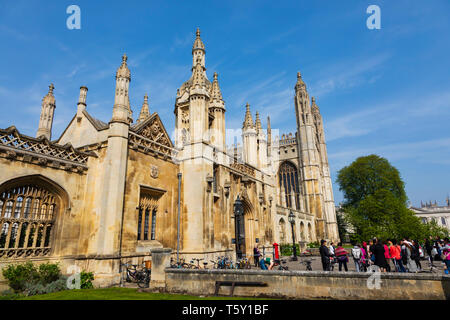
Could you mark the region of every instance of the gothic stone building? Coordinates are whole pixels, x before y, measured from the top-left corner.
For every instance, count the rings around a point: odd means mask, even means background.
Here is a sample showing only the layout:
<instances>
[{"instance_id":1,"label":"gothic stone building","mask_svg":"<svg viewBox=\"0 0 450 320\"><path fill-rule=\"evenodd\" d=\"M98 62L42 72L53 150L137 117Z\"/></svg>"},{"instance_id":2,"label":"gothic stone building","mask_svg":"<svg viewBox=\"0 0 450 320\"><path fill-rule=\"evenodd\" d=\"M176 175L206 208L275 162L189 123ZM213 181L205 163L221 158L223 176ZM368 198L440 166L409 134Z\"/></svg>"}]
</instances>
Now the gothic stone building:
<instances>
[{"instance_id":1,"label":"gothic stone building","mask_svg":"<svg viewBox=\"0 0 450 320\"><path fill-rule=\"evenodd\" d=\"M56 104L52 86L42 102L42 109L36 138L24 135L14 126L0 130L0 266L8 263L26 261L59 261L63 268L73 265L94 272L99 285L118 282L120 262L132 261L138 263L151 258L150 250L158 247L177 248L178 216L180 211L179 249L182 257L212 258L217 255L235 256L236 252L250 256L256 241L261 246L271 247L273 242L289 243L292 239L288 216L291 211L295 217L293 227L297 241L303 244L323 238L337 240L338 236L322 118L314 99L310 100L305 84L298 73L294 99L298 132L273 139L268 117L267 130L263 130L258 112L254 122L248 103L242 129L242 149L226 148L225 114L226 110L216 72L212 82L206 77L205 48L198 30L192 51L193 61L191 78L178 89L175 102L175 134L173 142L157 113L150 113L146 95L137 121L133 123L129 97L130 72L125 54L116 74L115 100L110 121L106 123L92 117L87 110L87 87L81 87L76 113L59 138L51 141L52 125ZM242 214L235 214L234 205L238 198L242 204Z\"/></svg>"}]
</instances>

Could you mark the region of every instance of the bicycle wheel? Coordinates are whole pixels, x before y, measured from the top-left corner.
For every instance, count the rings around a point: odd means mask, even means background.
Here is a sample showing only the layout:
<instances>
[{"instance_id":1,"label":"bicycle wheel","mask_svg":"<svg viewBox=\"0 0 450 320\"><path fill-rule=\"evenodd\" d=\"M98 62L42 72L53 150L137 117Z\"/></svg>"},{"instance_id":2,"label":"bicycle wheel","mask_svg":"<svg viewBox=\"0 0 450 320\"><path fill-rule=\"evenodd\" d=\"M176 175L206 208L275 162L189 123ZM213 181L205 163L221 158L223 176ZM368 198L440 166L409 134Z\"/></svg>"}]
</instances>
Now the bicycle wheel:
<instances>
[{"instance_id":1,"label":"bicycle wheel","mask_svg":"<svg viewBox=\"0 0 450 320\"><path fill-rule=\"evenodd\" d=\"M150 277L149 273L145 273L138 282L138 286L141 288L147 288L149 287Z\"/></svg>"}]
</instances>

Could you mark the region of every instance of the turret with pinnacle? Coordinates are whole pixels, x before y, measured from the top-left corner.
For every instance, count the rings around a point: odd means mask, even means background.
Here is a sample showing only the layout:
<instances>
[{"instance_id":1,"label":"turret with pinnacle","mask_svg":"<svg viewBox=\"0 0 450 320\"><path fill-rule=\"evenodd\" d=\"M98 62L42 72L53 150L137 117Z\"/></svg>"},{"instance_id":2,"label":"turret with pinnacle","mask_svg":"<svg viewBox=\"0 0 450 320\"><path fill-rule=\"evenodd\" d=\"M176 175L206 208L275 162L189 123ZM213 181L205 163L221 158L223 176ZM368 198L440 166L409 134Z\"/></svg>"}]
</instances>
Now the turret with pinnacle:
<instances>
[{"instance_id":1,"label":"turret with pinnacle","mask_svg":"<svg viewBox=\"0 0 450 320\"><path fill-rule=\"evenodd\" d=\"M36 137L44 137L50 140L51 138L52 127L54 115L54 111L56 107L56 101L54 95L53 96L54 85L50 83L48 94L42 99L41 112L39 126Z\"/></svg>"}]
</instances>

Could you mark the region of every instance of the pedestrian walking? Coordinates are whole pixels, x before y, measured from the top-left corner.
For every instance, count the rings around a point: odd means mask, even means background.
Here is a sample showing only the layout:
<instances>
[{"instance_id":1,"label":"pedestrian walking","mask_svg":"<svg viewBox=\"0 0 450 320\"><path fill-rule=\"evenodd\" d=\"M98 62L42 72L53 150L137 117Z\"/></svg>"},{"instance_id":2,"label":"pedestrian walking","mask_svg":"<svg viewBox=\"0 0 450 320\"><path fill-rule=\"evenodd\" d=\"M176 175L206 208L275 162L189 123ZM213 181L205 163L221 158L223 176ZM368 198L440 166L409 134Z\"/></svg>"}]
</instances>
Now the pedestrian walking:
<instances>
[{"instance_id":1,"label":"pedestrian walking","mask_svg":"<svg viewBox=\"0 0 450 320\"><path fill-rule=\"evenodd\" d=\"M255 267L258 267L259 263L259 259L261 255L260 251L258 247L258 244L255 244L253 251L254 251L254 263Z\"/></svg>"},{"instance_id":2,"label":"pedestrian walking","mask_svg":"<svg viewBox=\"0 0 450 320\"><path fill-rule=\"evenodd\" d=\"M421 271L422 269L422 267L420 261L420 246L418 242L416 240L412 240L413 248L413 254L412 259L415 261L418 271Z\"/></svg>"},{"instance_id":3,"label":"pedestrian walking","mask_svg":"<svg viewBox=\"0 0 450 320\"><path fill-rule=\"evenodd\" d=\"M347 263L348 261L348 252L343 248L342 243L338 243L338 245L335 251L335 255L338 261L339 267L339 271L342 271L342 266L344 266L345 271L348 271Z\"/></svg>"},{"instance_id":4,"label":"pedestrian walking","mask_svg":"<svg viewBox=\"0 0 450 320\"><path fill-rule=\"evenodd\" d=\"M330 269L330 259L331 255L328 246L327 248L327 244L326 240L321 239L321 245L319 249L323 270L324 271L329 271Z\"/></svg>"},{"instance_id":5,"label":"pedestrian walking","mask_svg":"<svg viewBox=\"0 0 450 320\"><path fill-rule=\"evenodd\" d=\"M413 247L412 243L410 242L406 239L404 239L403 242L403 246L404 254L405 258L403 262L406 260L406 267L408 271L409 272L413 272L411 273L417 272L417 267L414 261L411 256L412 255L414 250Z\"/></svg>"},{"instance_id":6,"label":"pedestrian walking","mask_svg":"<svg viewBox=\"0 0 450 320\"><path fill-rule=\"evenodd\" d=\"M386 264L386 272L390 272L391 270L390 266L390 262L391 258L388 246L386 241L383 241L383 247L385 251L384 256L385 254Z\"/></svg>"},{"instance_id":7,"label":"pedestrian walking","mask_svg":"<svg viewBox=\"0 0 450 320\"><path fill-rule=\"evenodd\" d=\"M381 271L384 272L388 269L388 267L385 255L385 249L381 241L378 239L376 243L373 247L374 264L380 267Z\"/></svg>"},{"instance_id":8,"label":"pedestrian walking","mask_svg":"<svg viewBox=\"0 0 450 320\"><path fill-rule=\"evenodd\" d=\"M363 256L363 250L357 242L351 250L351 252L355 266L356 272L360 272L361 271L361 267Z\"/></svg>"},{"instance_id":9,"label":"pedestrian walking","mask_svg":"<svg viewBox=\"0 0 450 320\"><path fill-rule=\"evenodd\" d=\"M390 251L392 259L393 259L394 265L396 268L397 272L406 272L405 268L403 264L401 253L402 250L400 245L396 243L398 242L394 239L392 243L393 244Z\"/></svg>"},{"instance_id":10,"label":"pedestrian walking","mask_svg":"<svg viewBox=\"0 0 450 320\"><path fill-rule=\"evenodd\" d=\"M432 241L432 237L430 235L429 239L425 239L425 249L430 260L430 263L432 266L433 262L433 258L432 253L433 245L431 239Z\"/></svg>"},{"instance_id":11,"label":"pedestrian walking","mask_svg":"<svg viewBox=\"0 0 450 320\"><path fill-rule=\"evenodd\" d=\"M450 245L449 238L445 238L444 241L444 245L442 249L443 255L443 257L442 257L445 264L446 265L445 274L450 274Z\"/></svg>"}]
</instances>

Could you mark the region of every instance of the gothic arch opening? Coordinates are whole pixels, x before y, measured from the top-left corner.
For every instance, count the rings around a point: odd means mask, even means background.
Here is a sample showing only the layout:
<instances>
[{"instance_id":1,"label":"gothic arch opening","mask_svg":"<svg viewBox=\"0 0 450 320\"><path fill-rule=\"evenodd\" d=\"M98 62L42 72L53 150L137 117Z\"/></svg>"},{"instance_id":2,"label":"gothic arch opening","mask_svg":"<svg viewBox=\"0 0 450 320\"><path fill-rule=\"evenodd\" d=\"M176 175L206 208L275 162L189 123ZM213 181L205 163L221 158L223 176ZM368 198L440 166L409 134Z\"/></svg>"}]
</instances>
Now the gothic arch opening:
<instances>
[{"instance_id":1,"label":"gothic arch opening","mask_svg":"<svg viewBox=\"0 0 450 320\"><path fill-rule=\"evenodd\" d=\"M313 239L312 228L310 223L308 223L308 237L310 242L312 242Z\"/></svg>"},{"instance_id":2,"label":"gothic arch opening","mask_svg":"<svg viewBox=\"0 0 450 320\"><path fill-rule=\"evenodd\" d=\"M69 200L67 193L58 185L52 181L40 175L31 175L10 180L5 182L0 185L0 257L15 258L33 256L44 256L49 255L54 244L53 240L56 221L58 216L68 208Z\"/></svg>"},{"instance_id":3,"label":"gothic arch opening","mask_svg":"<svg viewBox=\"0 0 450 320\"><path fill-rule=\"evenodd\" d=\"M304 228L305 230L304 224L302 221L300 224L300 241L304 241L305 239Z\"/></svg>"},{"instance_id":4,"label":"gothic arch opening","mask_svg":"<svg viewBox=\"0 0 450 320\"><path fill-rule=\"evenodd\" d=\"M280 204L283 206L300 210L300 191L299 186L298 171L296 166L292 162L288 161L284 161L279 168L278 175L280 190L282 191L280 194Z\"/></svg>"},{"instance_id":5,"label":"gothic arch opening","mask_svg":"<svg viewBox=\"0 0 450 320\"><path fill-rule=\"evenodd\" d=\"M283 218L282 217L279 221L279 234L280 244L282 244L286 243L286 224Z\"/></svg>"}]
</instances>

